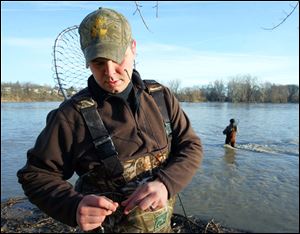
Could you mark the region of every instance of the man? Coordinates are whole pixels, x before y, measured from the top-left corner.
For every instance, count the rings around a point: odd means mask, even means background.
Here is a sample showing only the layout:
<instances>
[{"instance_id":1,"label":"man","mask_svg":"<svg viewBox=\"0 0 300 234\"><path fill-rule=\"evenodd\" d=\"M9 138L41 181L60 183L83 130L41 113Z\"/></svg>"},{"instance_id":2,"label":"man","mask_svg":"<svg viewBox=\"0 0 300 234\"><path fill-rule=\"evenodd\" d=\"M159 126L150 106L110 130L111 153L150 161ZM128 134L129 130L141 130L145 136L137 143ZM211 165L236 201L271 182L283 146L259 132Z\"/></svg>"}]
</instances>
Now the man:
<instances>
[{"instance_id":1,"label":"man","mask_svg":"<svg viewBox=\"0 0 300 234\"><path fill-rule=\"evenodd\" d=\"M136 41L132 39L130 26L124 16L112 9L100 8L85 17L79 26L80 41L87 65L93 74L88 80L88 87L75 95L48 114L46 126L38 137L34 147L27 152L27 164L17 173L20 182L29 200L50 216L71 226L79 226L84 232L103 226L107 232L169 232L171 215L173 210L175 195L187 186L201 163L203 152L200 140L193 130L190 121L180 107L178 102L168 89L154 82L147 84L142 81L139 74L133 67L136 50ZM75 171L80 176L74 189L67 181ZM164 104L160 106L153 96L162 95L158 101ZM165 117L167 112L169 119L169 124Z\"/></svg>"},{"instance_id":2,"label":"man","mask_svg":"<svg viewBox=\"0 0 300 234\"><path fill-rule=\"evenodd\" d=\"M237 125L234 119L230 119L230 124L224 129L223 134L226 134L225 144L228 144L232 146L233 147L235 147L236 137L237 129Z\"/></svg>"}]
</instances>

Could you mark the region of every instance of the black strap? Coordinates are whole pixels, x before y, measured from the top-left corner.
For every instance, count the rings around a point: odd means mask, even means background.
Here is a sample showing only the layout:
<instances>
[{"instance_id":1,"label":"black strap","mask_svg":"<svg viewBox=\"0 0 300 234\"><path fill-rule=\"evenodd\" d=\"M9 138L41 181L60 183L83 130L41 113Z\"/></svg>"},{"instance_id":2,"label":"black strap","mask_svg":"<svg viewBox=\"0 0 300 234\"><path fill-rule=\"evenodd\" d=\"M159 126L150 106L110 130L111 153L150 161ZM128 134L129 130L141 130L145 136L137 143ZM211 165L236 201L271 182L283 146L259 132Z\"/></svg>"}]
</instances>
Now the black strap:
<instances>
[{"instance_id":1,"label":"black strap","mask_svg":"<svg viewBox=\"0 0 300 234\"><path fill-rule=\"evenodd\" d=\"M154 80L144 80L144 83L146 87L147 91L154 99L162 115L164 120L165 130L168 137L171 143L172 132L172 129L170 120L169 113L167 109L163 91L163 86Z\"/></svg>"},{"instance_id":2,"label":"black strap","mask_svg":"<svg viewBox=\"0 0 300 234\"><path fill-rule=\"evenodd\" d=\"M99 154L102 162L103 162L106 169L107 176L114 178L122 175L124 170L122 165L120 161L117 156L119 154L116 150L112 140L107 130L104 125L99 113L96 108L96 105L92 105L90 106L80 107L80 110L86 123L92 137L94 145L98 154Z\"/></svg>"}]
</instances>

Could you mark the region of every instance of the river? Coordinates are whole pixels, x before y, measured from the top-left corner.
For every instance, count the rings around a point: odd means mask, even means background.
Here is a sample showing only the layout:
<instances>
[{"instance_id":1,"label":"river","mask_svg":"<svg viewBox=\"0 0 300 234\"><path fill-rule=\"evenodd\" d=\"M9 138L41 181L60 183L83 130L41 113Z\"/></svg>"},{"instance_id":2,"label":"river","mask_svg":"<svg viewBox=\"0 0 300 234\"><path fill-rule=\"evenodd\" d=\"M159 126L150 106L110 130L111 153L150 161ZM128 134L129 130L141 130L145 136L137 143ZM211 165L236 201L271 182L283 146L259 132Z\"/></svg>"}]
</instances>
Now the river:
<instances>
[{"instance_id":1,"label":"river","mask_svg":"<svg viewBox=\"0 0 300 234\"><path fill-rule=\"evenodd\" d=\"M182 107L189 117L196 132L202 140L204 151L204 158L202 164L190 184L180 194L181 199L187 215L198 215L204 219L213 219L225 226L253 232L268 232L272 233L293 232L299 232L299 104L243 104L221 103L181 103ZM47 113L58 106L59 102L38 102L34 103L1 103L1 200L17 196L24 196L23 191L17 181L16 173L25 163L27 150L34 145L36 138L44 126ZM228 124L230 118L234 118L238 121L237 150L232 150L223 147L225 136L221 133ZM182 213L182 209L177 200L175 212ZM74 182L76 175L70 181Z\"/></svg>"}]
</instances>

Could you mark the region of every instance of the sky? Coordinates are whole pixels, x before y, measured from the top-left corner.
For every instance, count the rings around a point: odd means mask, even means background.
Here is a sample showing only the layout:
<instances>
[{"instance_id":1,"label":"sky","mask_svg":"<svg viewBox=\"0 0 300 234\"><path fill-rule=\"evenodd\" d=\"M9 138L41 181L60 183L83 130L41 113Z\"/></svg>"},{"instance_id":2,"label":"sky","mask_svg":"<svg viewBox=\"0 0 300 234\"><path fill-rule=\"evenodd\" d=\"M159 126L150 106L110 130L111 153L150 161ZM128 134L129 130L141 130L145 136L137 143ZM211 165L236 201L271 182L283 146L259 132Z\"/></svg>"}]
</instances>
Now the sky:
<instances>
[{"instance_id":1,"label":"sky","mask_svg":"<svg viewBox=\"0 0 300 234\"><path fill-rule=\"evenodd\" d=\"M1 1L1 82L13 82L55 85L52 54L54 42L59 33L70 26L78 25L86 15L100 7L112 8L123 14L129 21L132 27L133 37L137 43L136 68L144 79L154 79L164 84L174 81L179 81L182 87L189 87L213 84L216 80L226 82L233 78L248 75L256 78L258 83L270 82L274 84L299 84L299 6L295 11L282 25L273 30L266 30L262 29L277 25L295 5L297 1L172 1L158 1L158 18L156 14L156 1L139 1L140 9L149 31L136 11L135 1L32 1Z\"/></svg>"}]
</instances>

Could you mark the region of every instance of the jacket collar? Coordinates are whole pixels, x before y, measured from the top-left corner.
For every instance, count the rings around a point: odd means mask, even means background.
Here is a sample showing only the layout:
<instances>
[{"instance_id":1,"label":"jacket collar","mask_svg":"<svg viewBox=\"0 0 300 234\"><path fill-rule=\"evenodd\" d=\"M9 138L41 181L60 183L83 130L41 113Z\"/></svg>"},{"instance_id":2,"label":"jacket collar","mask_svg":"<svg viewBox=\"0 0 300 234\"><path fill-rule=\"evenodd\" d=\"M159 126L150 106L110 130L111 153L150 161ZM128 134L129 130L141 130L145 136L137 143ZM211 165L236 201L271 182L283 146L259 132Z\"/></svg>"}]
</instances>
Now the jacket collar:
<instances>
[{"instance_id":1,"label":"jacket collar","mask_svg":"<svg viewBox=\"0 0 300 234\"><path fill-rule=\"evenodd\" d=\"M91 75L88 80L88 88L98 104L102 105L104 101L111 97L116 96L111 94L100 87L95 80L93 76L94 75ZM137 70L133 69L131 86L133 86L134 91L135 95L135 105L139 105L139 101L140 93L146 88ZM124 91L130 93L132 87L128 86Z\"/></svg>"},{"instance_id":2,"label":"jacket collar","mask_svg":"<svg viewBox=\"0 0 300 234\"><path fill-rule=\"evenodd\" d=\"M146 89L145 84L144 86L143 80L142 80L140 75L138 71L134 69L133 68L132 80L133 84L138 88L143 90Z\"/></svg>"}]
</instances>

